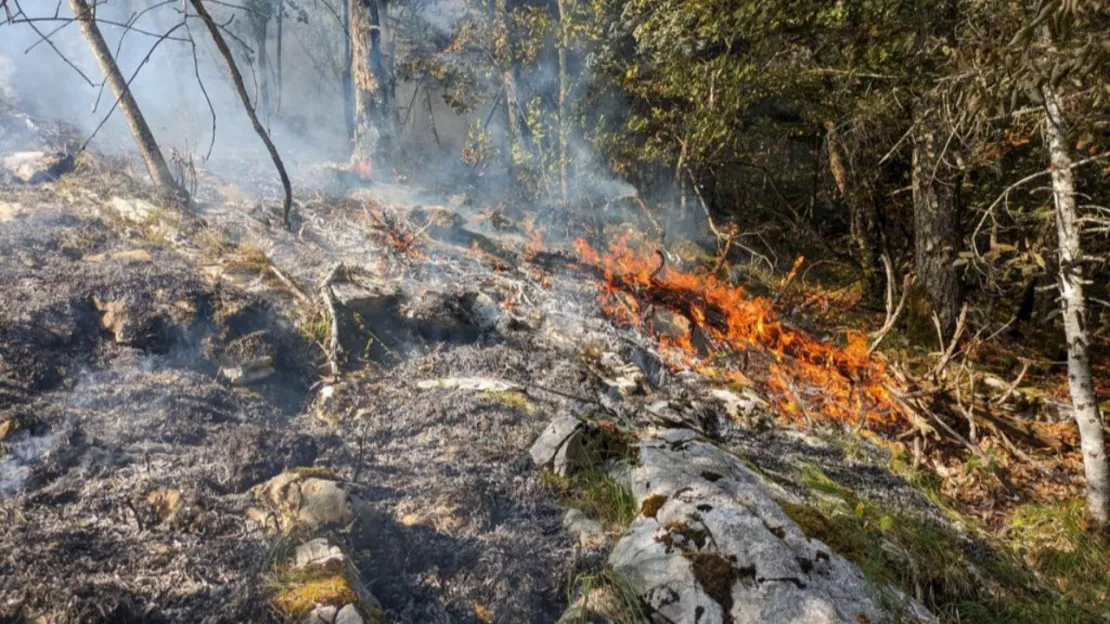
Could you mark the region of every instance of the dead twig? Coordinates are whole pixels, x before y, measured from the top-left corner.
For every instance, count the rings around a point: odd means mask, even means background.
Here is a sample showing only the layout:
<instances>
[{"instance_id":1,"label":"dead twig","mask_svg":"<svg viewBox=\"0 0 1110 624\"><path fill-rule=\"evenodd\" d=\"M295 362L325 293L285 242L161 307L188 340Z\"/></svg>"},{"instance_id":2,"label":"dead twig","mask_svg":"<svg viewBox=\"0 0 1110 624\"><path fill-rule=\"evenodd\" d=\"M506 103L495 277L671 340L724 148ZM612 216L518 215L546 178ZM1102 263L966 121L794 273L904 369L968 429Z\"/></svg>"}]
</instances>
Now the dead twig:
<instances>
[{"instance_id":1,"label":"dead twig","mask_svg":"<svg viewBox=\"0 0 1110 624\"><path fill-rule=\"evenodd\" d=\"M286 275L284 272L271 262L268 266L269 272L281 281L297 299L307 306L312 307L312 301L293 280L290 276Z\"/></svg>"},{"instance_id":2,"label":"dead twig","mask_svg":"<svg viewBox=\"0 0 1110 624\"><path fill-rule=\"evenodd\" d=\"M331 286L333 282L337 281L343 269L343 263L337 263L331 270L320 287L320 297L323 308L329 316L328 342L325 349L332 378L337 380L341 372L340 359L343 355L339 335L339 324L335 306L335 296Z\"/></svg>"},{"instance_id":3,"label":"dead twig","mask_svg":"<svg viewBox=\"0 0 1110 624\"><path fill-rule=\"evenodd\" d=\"M1016 389L1023 379L1030 367L1029 361L1023 361L1023 367L1020 373L999 398L995 400L995 405L1002 405L1011 395Z\"/></svg>"},{"instance_id":4,"label":"dead twig","mask_svg":"<svg viewBox=\"0 0 1110 624\"><path fill-rule=\"evenodd\" d=\"M966 327L968 308L968 304L964 303L959 314L956 327L950 341L946 346L939 318L934 312L932 319L938 335L938 339L941 349L941 356L933 370L931 375L939 384L941 374L947 366L955 352L956 347Z\"/></svg>"},{"instance_id":5,"label":"dead twig","mask_svg":"<svg viewBox=\"0 0 1110 624\"><path fill-rule=\"evenodd\" d=\"M872 342L868 349L868 355L873 354L888 333L892 330L903 310L913 279L912 274L906 274L903 280L902 293L896 306L894 302L894 277L892 265L887 255L883 253L881 257L887 281L886 306L886 317L881 328L871 334Z\"/></svg>"}]
</instances>

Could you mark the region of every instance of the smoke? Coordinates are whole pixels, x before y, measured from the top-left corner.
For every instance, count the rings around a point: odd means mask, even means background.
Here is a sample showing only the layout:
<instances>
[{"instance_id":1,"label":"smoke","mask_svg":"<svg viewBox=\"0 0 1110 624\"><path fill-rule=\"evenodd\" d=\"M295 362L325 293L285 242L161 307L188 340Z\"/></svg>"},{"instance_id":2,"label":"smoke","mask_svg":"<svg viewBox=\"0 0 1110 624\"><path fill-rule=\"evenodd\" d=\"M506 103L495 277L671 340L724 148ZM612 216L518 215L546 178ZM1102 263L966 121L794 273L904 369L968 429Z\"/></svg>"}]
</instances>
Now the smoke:
<instances>
[{"instance_id":1,"label":"smoke","mask_svg":"<svg viewBox=\"0 0 1110 624\"><path fill-rule=\"evenodd\" d=\"M212 171L238 172L239 181L274 177L264 150L252 128L224 65L199 20L193 19L162 42L158 37L181 24L181 4L146 0L118 0L98 6L100 29L126 78L135 77L131 89L164 154L181 154ZM323 161L345 161L350 152L343 86L344 62L348 41L341 22L341 2L309 0L287 5L279 53L275 19L270 19L264 47L260 47L249 11L259 3L241 2L244 10L211 2L210 10L222 25L258 110L297 185L319 185L318 166ZM476 108L462 115L447 104L449 88L426 76L395 85L400 148L394 162L374 163L379 181L390 181L395 170L411 174L410 181L497 199L522 188L505 165L507 125L498 72L477 72ZM115 102L112 93L100 87L102 76L77 25L63 21L71 17L65 5L54 22L55 3L22 2L39 32L26 23L0 24L0 96L33 116L68 123L86 137L96 133L93 149L111 154L134 154L134 141L118 110L98 129ZM555 51L548 46L530 65L516 67L521 117L540 125L529 132L530 169L542 203L558 199L560 186L552 155L557 153L554 104L558 98L559 81ZM473 8L464 0L437 0L412 4L388 3L383 42L394 69L417 48L443 47ZM634 200L636 189L611 171L604 157L583 135L568 133L571 203L588 210L605 205L607 219L641 221L643 212ZM502 156L480 167L464 166L461 157L469 129L479 125ZM673 196L647 202L674 213L660 219L682 230L681 235L701 238L705 227L685 225L699 214L690 191L690 205L676 209ZM570 55L571 100L585 94L593 81L592 69L580 53ZM628 108L618 95L593 104L590 116L623 120ZM464 66L489 60L450 56L457 53L440 49L440 54ZM547 111L543 120L532 119L534 110ZM40 33L49 34L51 45L43 42ZM211 161L201 163L211 148ZM191 37L196 45L179 39Z\"/></svg>"},{"instance_id":2,"label":"smoke","mask_svg":"<svg viewBox=\"0 0 1110 624\"><path fill-rule=\"evenodd\" d=\"M203 158L211 145L213 159L264 155L263 148L254 133L228 76L224 60L217 54L201 21L192 19L182 28L179 5L144 0L129 2L111 2L98 6L99 27L126 79L135 76L130 88L164 153L174 151ZM64 6L54 22L54 3L26 2L22 5L42 35L49 35L51 46L27 23L0 24L0 95L28 114L69 124L86 136L97 135L92 147L106 153L132 153L134 142L118 110L107 116L116 100L109 89L100 87L102 76L76 23L66 23L72 16ZM300 21L288 15L284 21L281 102L274 93L269 110L259 110L283 153L295 164L303 154L320 159L343 152L346 133L341 93L331 83L339 83L322 40L323 16L312 16L321 23ZM276 92L276 67L272 59L267 77L258 75L258 52L242 12L213 5L212 14L221 22L257 104L264 84ZM269 58L276 59L276 37L267 42ZM177 27L171 36L159 42L160 35ZM191 36L196 43L196 49L185 40ZM213 136L212 109L217 120ZM118 24L132 23L130 30Z\"/></svg>"}]
</instances>

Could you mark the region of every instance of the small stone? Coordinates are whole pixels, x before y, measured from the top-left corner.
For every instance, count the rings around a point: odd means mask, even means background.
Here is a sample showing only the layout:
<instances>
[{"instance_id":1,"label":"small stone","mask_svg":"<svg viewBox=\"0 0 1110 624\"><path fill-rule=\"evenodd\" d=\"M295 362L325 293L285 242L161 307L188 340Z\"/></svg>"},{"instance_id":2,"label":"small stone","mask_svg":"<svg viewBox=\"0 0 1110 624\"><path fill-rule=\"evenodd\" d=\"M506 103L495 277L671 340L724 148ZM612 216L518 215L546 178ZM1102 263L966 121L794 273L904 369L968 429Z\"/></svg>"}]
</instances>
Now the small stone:
<instances>
[{"instance_id":1,"label":"small stone","mask_svg":"<svg viewBox=\"0 0 1110 624\"><path fill-rule=\"evenodd\" d=\"M530 449L530 454L534 464L538 467L543 468L551 467L559 453L563 448L565 443L571 435L583 428L582 421L570 415L565 415L556 418L547 426Z\"/></svg>"},{"instance_id":2,"label":"small stone","mask_svg":"<svg viewBox=\"0 0 1110 624\"><path fill-rule=\"evenodd\" d=\"M468 303L466 307L467 316L472 324L482 331L489 331L497 328L502 314L502 309L489 295L480 292L472 295L464 296L464 303Z\"/></svg>"},{"instance_id":3,"label":"small stone","mask_svg":"<svg viewBox=\"0 0 1110 624\"><path fill-rule=\"evenodd\" d=\"M317 569L333 571L343 568L346 558L339 547L331 545L325 538L316 538L298 546L295 550L293 565L295 569Z\"/></svg>"},{"instance_id":4,"label":"small stone","mask_svg":"<svg viewBox=\"0 0 1110 624\"><path fill-rule=\"evenodd\" d=\"M591 458L586 446L586 432L584 428L580 428L572 433L565 441L555 456L552 462L552 469L558 476L567 476L580 469L589 465Z\"/></svg>"},{"instance_id":5,"label":"small stone","mask_svg":"<svg viewBox=\"0 0 1110 624\"><path fill-rule=\"evenodd\" d=\"M590 518L578 509L568 509L562 520L562 527L578 537L580 545L586 548L593 548L604 544L605 540L604 530L600 522Z\"/></svg>"},{"instance_id":6,"label":"small stone","mask_svg":"<svg viewBox=\"0 0 1110 624\"><path fill-rule=\"evenodd\" d=\"M341 608L335 618L335 624L363 624L366 623L353 604L349 604Z\"/></svg>"},{"instance_id":7,"label":"small stone","mask_svg":"<svg viewBox=\"0 0 1110 624\"><path fill-rule=\"evenodd\" d=\"M109 201L110 206L115 210L120 217L133 223L140 224L146 223L157 214L158 208L153 204L144 200L136 198L122 198L114 195Z\"/></svg>"},{"instance_id":8,"label":"small stone","mask_svg":"<svg viewBox=\"0 0 1110 624\"><path fill-rule=\"evenodd\" d=\"M388 313L390 307L396 305L400 298L400 293L396 287L383 281L365 284L360 281L359 283L345 282L334 282L330 287L338 303L350 310L366 316L372 317Z\"/></svg>"}]
</instances>

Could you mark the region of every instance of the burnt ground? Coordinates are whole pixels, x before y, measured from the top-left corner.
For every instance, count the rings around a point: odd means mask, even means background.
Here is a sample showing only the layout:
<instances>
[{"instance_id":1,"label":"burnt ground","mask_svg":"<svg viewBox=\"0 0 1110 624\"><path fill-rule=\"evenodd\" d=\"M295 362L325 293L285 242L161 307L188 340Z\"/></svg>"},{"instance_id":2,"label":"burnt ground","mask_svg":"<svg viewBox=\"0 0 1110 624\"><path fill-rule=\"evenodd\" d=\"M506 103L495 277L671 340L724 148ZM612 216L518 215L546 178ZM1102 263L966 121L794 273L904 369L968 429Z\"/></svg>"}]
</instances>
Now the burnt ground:
<instances>
[{"instance_id":1,"label":"burnt ground","mask_svg":"<svg viewBox=\"0 0 1110 624\"><path fill-rule=\"evenodd\" d=\"M553 621L561 614L577 557L560 524L563 508L540 484L527 459L527 447L554 413L574 403L558 395L581 392L583 376L571 343L556 344L521 320L490 328L467 313L475 291L451 287L435 267L423 267L427 281L405 280L406 306L374 320L375 335L388 336L380 363L353 351L326 404L319 399L321 353L296 327L292 302L249 271L213 270L191 239L120 219L108 198L92 193L66 202L63 181L32 187L8 187L0 198L0 282L9 296L0 299L0 417L7 426L0 458L0 618L45 616L49 621L279 621L263 579L285 543L246 521L250 488L290 467L324 466L347 484L360 512L349 539L361 577L395 622L478 621L478 612L504 622ZM488 375L554 390L525 404L478 391L415 387L416 380ZM273 356L275 374L258 383L236 388L218 375L223 360L247 342ZM289 272L302 277L340 256L312 242Z\"/></svg>"},{"instance_id":2,"label":"burnt ground","mask_svg":"<svg viewBox=\"0 0 1110 624\"><path fill-rule=\"evenodd\" d=\"M343 199L307 192L298 204L294 232L280 230L274 202L258 202L217 179L203 179L197 209L207 226L132 201L147 193L107 161L91 161L55 183L0 187L0 391L0 564L0 622L37 618L61 622L171 621L242 622L279 621L266 580L291 543L247 521L251 488L290 468L323 468L350 492L357 518L340 538L363 580L393 622L554 622L567 606L568 587L577 572L598 570L608 546L586 552L559 524L565 509L529 462L528 447L556 414L599 415L632 429L652 423L647 405L670 399L691 425L735 448L773 476L789 475L794 460L813 462L865 494L920 503L914 490L868 461L849 460L835 445L773 429L767 417L734 422L706 396L709 383L695 373L667 371L644 335L612 327L595 309L595 287L564 262L524 261L527 233L519 215L467 205L465 198L438 197L388 185L356 190ZM318 285L330 274L363 298L338 305L344 336L340 375L333 378L319 343ZM272 374L245 386L232 385L219 369L245 353L272 361ZM397 253L377 224L381 219L417 236L419 255ZM612 381L621 375L601 352L642 372L632 393L617 392ZM520 390L495 392L456 387L458 378L506 381Z\"/></svg>"}]
</instances>

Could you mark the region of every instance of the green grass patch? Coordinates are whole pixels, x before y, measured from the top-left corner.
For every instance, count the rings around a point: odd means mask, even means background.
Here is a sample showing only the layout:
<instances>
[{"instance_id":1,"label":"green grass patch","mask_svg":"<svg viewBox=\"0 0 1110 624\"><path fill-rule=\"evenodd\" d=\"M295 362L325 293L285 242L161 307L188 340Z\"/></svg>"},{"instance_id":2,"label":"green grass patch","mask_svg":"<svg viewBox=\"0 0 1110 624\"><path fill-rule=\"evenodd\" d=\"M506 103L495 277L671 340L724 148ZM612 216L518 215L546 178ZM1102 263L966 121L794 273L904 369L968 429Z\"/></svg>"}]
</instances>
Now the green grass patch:
<instances>
[{"instance_id":1,"label":"green grass patch","mask_svg":"<svg viewBox=\"0 0 1110 624\"><path fill-rule=\"evenodd\" d=\"M1001 544L991 549L977 546L957 535L954 530L934 519L887 508L877 502L856 495L813 466L802 467L801 478L816 496L813 504L782 504L783 509L809 537L820 540L836 553L857 564L874 583L901 588L906 594L917 598L944 622L964 624L993 624L998 622L1038 624L1084 623L1105 621L1096 612L1095 595L1081 596L1076 592L1066 592L1066 586L1045 586L1014 551ZM1107 552L1097 550L1055 559L1041 559L1044 565L1077 583L1087 574L1107 578ZM902 611L893 601L888 612L894 615ZM1029 527L1044 526L1044 522L1030 521ZM894 600L893 593L883 598Z\"/></svg>"},{"instance_id":2,"label":"green grass patch","mask_svg":"<svg viewBox=\"0 0 1110 624\"><path fill-rule=\"evenodd\" d=\"M557 493L565 506L581 510L589 517L597 520L609 529L622 530L635 518L637 511L636 501L629 487L595 466L576 473L569 477L560 476L546 469L541 476L542 482Z\"/></svg>"},{"instance_id":3,"label":"green grass patch","mask_svg":"<svg viewBox=\"0 0 1110 624\"><path fill-rule=\"evenodd\" d=\"M483 392L480 397L485 400L502 404L514 410L527 414L531 414L535 412L537 408L534 404L523 391L513 389L500 391L496 390L491 390Z\"/></svg>"},{"instance_id":4,"label":"green grass patch","mask_svg":"<svg viewBox=\"0 0 1110 624\"><path fill-rule=\"evenodd\" d=\"M571 614L567 619L568 624L585 624L599 620L615 624L651 624L650 610L640 599L634 590L612 570L605 570L596 574L579 574L569 585L568 603L572 605Z\"/></svg>"},{"instance_id":5,"label":"green grass patch","mask_svg":"<svg viewBox=\"0 0 1110 624\"><path fill-rule=\"evenodd\" d=\"M1029 503L1018 507L1012 515L1007 530L1007 542L1037 573L1043 582L1078 603L1096 608L1102 607L1104 616L1110 616L1110 550L1110 537L1104 534L1089 532L1086 522L1086 504L1082 499L1051 504Z\"/></svg>"}]
</instances>

